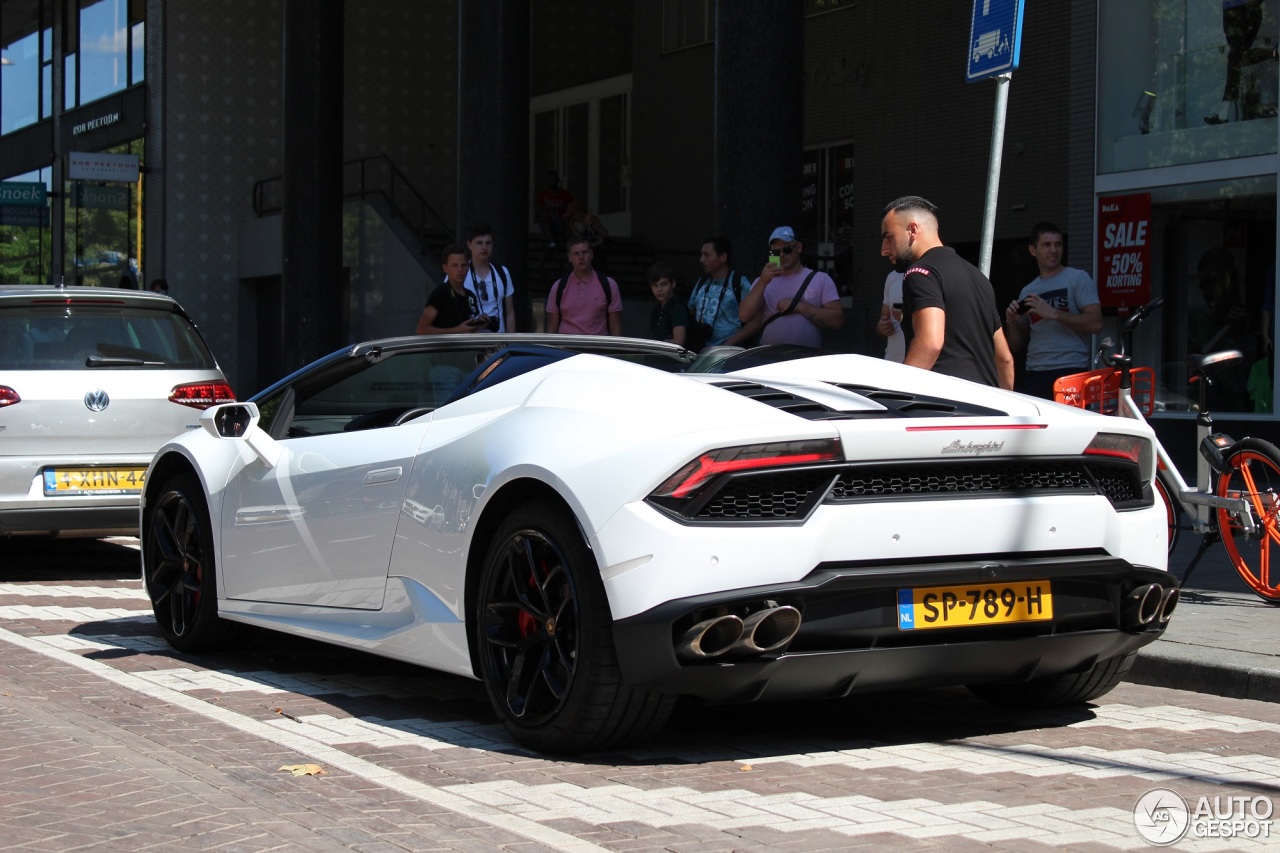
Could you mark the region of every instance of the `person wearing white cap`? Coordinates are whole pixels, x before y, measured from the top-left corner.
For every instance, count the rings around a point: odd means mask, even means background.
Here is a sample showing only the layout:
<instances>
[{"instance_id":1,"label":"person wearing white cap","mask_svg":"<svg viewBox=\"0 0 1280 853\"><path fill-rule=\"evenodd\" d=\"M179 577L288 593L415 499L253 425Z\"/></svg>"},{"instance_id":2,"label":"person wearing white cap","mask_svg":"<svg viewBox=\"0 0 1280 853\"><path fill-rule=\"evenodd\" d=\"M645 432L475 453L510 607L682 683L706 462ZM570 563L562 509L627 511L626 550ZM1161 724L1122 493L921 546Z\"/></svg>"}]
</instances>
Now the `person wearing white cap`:
<instances>
[{"instance_id":1,"label":"person wearing white cap","mask_svg":"<svg viewBox=\"0 0 1280 853\"><path fill-rule=\"evenodd\" d=\"M823 328L838 329L843 325L843 311L834 281L824 272L807 268L802 260L803 244L790 226L780 226L771 233L769 245L770 259L742 301L739 313L744 326L758 319L763 323L760 344L790 344L821 349Z\"/></svg>"}]
</instances>

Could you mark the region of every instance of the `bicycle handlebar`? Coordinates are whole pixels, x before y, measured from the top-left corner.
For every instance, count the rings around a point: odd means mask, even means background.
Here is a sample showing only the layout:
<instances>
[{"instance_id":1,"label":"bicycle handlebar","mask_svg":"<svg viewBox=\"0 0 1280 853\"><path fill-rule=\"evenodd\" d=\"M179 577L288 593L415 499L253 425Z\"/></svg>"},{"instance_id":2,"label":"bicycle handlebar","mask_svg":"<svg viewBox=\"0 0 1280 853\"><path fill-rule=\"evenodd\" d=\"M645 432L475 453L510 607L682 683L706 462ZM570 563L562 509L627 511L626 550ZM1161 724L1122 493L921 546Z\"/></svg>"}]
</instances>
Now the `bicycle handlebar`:
<instances>
[{"instance_id":1,"label":"bicycle handlebar","mask_svg":"<svg viewBox=\"0 0 1280 853\"><path fill-rule=\"evenodd\" d=\"M1144 305L1136 308L1131 315L1125 322L1121 331L1123 335L1131 336L1133 331L1146 316L1161 306L1164 301L1164 297L1157 297Z\"/></svg>"}]
</instances>

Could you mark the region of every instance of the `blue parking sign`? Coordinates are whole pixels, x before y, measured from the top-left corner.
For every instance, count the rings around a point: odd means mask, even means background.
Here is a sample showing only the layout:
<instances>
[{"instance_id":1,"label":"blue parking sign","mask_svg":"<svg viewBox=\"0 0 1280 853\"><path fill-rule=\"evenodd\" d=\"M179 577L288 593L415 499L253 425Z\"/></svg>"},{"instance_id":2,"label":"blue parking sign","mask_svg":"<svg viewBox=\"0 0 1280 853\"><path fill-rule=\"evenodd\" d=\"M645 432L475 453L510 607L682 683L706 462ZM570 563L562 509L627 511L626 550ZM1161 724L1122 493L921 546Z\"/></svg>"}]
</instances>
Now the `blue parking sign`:
<instances>
[{"instance_id":1,"label":"blue parking sign","mask_svg":"<svg viewBox=\"0 0 1280 853\"><path fill-rule=\"evenodd\" d=\"M1013 71L1019 66L1024 0L974 0L972 21L968 49L967 82L973 82Z\"/></svg>"}]
</instances>

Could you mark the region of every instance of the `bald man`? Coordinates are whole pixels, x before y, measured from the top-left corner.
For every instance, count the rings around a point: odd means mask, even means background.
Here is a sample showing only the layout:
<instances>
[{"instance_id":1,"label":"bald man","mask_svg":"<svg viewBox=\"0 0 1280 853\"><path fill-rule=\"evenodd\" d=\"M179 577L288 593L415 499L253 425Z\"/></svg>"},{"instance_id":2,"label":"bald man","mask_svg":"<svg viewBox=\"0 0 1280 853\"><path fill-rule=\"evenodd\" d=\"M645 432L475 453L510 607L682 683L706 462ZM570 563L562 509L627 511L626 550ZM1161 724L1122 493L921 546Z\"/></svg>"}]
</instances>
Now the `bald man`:
<instances>
[{"instance_id":1,"label":"bald man","mask_svg":"<svg viewBox=\"0 0 1280 853\"><path fill-rule=\"evenodd\" d=\"M1004 335L992 285L981 272L940 242L936 205L918 196L904 196L887 204L882 221L882 254L904 275L902 327L907 345L905 364L1009 390L1014 386L1014 360Z\"/></svg>"}]
</instances>

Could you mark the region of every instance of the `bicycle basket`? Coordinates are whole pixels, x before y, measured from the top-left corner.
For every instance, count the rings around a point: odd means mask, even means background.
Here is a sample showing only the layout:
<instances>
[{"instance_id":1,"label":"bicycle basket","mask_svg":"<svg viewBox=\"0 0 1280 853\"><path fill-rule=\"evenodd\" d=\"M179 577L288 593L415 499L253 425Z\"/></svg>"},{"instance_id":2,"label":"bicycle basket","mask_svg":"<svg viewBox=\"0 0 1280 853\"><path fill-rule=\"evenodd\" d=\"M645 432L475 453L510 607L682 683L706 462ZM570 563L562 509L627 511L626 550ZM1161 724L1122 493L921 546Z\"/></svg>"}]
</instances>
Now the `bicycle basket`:
<instances>
[{"instance_id":1,"label":"bicycle basket","mask_svg":"<svg viewBox=\"0 0 1280 853\"><path fill-rule=\"evenodd\" d=\"M1054 400L1058 402L1105 414L1115 414L1118 408L1120 371L1114 368L1105 368L1061 377L1054 382ZM1152 415L1155 403L1155 380L1154 369L1147 367L1135 367L1130 370L1133 400L1145 416Z\"/></svg>"}]
</instances>

